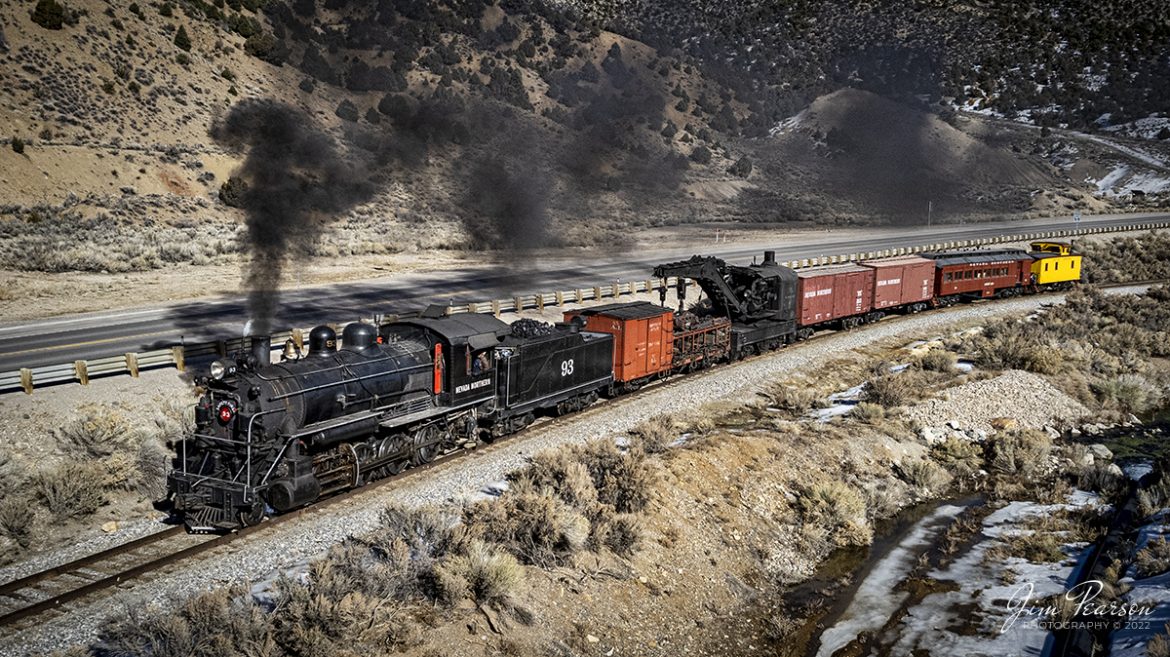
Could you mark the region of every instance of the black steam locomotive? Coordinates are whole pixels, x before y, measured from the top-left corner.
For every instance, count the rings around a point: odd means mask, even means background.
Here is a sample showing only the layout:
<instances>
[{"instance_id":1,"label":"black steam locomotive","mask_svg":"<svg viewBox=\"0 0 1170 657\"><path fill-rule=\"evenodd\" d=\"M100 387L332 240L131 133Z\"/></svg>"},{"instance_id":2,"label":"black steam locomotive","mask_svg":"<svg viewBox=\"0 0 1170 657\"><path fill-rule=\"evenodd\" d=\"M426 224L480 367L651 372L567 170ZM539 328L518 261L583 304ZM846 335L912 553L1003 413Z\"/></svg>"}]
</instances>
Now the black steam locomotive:
<instances>
[{"instance_id":1,"label":"black steam locomotive","mask_svg":"<svg viewBox=\"0 0 1170 657\"><path fill-rule=\"evenodd\" d=\"M436 309L380 327L356 322L345 327L339 347L335 332L325 325L311 330L307 354L302 356L290 342L280 363L270 363L270 341L253 337L251 353L211 364L210 375L196 381L207 390L196 408L196 430L180 444L168 481L169 501L191 531L214 532L255 524L268 514L297 508L327 494L429 462L444 452L481 439L487 440L523 429L541 412L569 412L592 404L612 382L612 335L582 331L575 324L505 323L489 315L446 315Z\"/></svg>"}]
</instances>

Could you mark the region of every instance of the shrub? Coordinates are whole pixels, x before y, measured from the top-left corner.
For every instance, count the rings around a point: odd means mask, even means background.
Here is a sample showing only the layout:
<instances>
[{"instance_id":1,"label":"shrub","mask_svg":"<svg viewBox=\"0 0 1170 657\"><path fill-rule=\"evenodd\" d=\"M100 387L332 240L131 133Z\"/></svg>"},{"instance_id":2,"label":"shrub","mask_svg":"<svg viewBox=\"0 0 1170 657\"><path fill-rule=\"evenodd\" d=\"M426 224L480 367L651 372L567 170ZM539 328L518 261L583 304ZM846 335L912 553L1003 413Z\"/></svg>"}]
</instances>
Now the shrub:
<instances>
[{"instance_id":1,"label":"shrub","mask_svg":"<svg viewBox=\"0 0 1170 657\"><path fill-rule=\"evenodd\" d=\"M92 463L66 463L55 469L43 470L33 475L30 480L30 488L36 497L57 520L88 516L95 512L105 501L103 489L105 476L102 467Z\"/></svg>"},{"instance_id":2,"label":"shrub","mask_svg":"<svg viewBox=\"0 0 1170 657\"><path fill-rule=\"evenodd\" d=\"M638 440L638 445L647 453L652 454L661 453L667 450L676 437L676 427L672 416L665 414L661 414L652 417L630 430L630 434Z\"/></svg>"},{"instance_id":3,"label":"shrub","mask_svg":"<svg viewBox=\"0 0 1170 657\"><path fill-rule=\"evenodd\" d=\"M542 451L533 457L528 467L508 477L514 483L519 483L523 489L530 488L536 490L551 489L565 502L586 515L595 514L598 501L598 493L589 470L578 460L574 451L567 449Z\"/></svg>"},{"instance_id":4,"label":"shrub","mask_svg":"<svg viewBox=\"0 0 1170 657\"><path fill-rule=\"evenodd\" d=\"M834 480L829 482L815 484L805 489L797 499L796 506L803 522L826 530L831 533L838 544L863 544L868 542L871 532L866 521L866 508L864 499L856 490L842 482Z\"/></svg>"},{"instance_id":5,"label":"shrub","mask_svg":"<svg viewBox=\"0 0 1170 657\"><path fill-rule=\"evenodd\" d=\"M55 432L57 442L67 454L73 456L75 460L88 460L104 458L129 449L131 445L137 442L134 435L135 431L130 422L122 413L107 407L94 405L82 409L83 414L65 425Z\"/></svg>"},{"instance_id":6,"label":"shrub","mask_svg":"<svg viewBox=\"0 0 1170 657\"><path fill-rule=\"evenodd\" d=\"M750 159L746 156L739 158L728 171L732 175L733 175L743 178L749 177L753 169L753 165Z\"/></svg>"},{"instance_id":7,"label":"shrub","mask_svg":"<svg viewBox=\"0 0 1170 657\"><path fill-rule=\"evenodd\" d=\"M706 165L710 163L712 159L712 152L706 146L700 145L691 152L690 159L700 165Z\"/></svg>"},{"instance_id":8,"label":"shrub","mask_svg":"<svg viewBox=\"0 0 1170 657\"><path fill-rule=\"evenodd\" d=\"M185 52L189 52L191 50L192 44L189 36L184 26L180 26L173 39L174 45Z\"/></svg>"},{"instance_id":9,"label":"shrub","mask_svg":"<svg viewBox=\"0 0 1170 657\"><path fill-rule=\"evenodd\" d=\"M442 567L447 577L455 576L467 583L467 590L475 601L480 604L499 604L507 601L516 588L523 579L523 569L513 556L505 552L501 552L480 541L472 541L465 553L451 559Z\"/></svg>"},{"instance_id":10,"label":"shrub","mask_svg":"<svg viewBox=\"0 0 1170 657\"><path fill-rule=\"evenodd\" d=\"M937 349L932 349L922 356L919 360L920 367L924 370L945 373L956 373L957 355L949 351Z\"/></svg>"},{"instance_id":11,"label":"shrub","mask_svg":"<svg viewBox=\"0 0 1170 657\"><path fill-rule=\"evenodd\" d=\"M623 453L611 440L592 440L581 449L580 458L592 477L600 502L611 505L619 514L641 511L649 502L655 480L653 471L648 463L644 452L633 449Z\"/></svg>"},{"instance_id":12,"label":"shrub","mask_svg":"<svg viewBox=\"0 0 1170 657\"><path fill-rule=\"evenodd\" d=\"M55 0L38 0L31 17L32 21L45 29L56 30L61 30L66 19L66 8Z\"/></svg>"},{"instance_id":13,"label":"shrub","mask_svg":"<svg viewBox=\"0 0 1170 657\"><path fill-rule=\"evenodd\" d=\"M1128 487L1128 483L1124 475L1109 464L1097 462L1083 470L1078 478L1078 486L1083 489L1101 494L1106 500L1117 500L1121 498Z\"/></svg>"},{"instance_id":14,"label":"shrub","mask_svg":"<svg viewBox=\"0 0 1170 657\"><path fill-rule=\"evenodd\" d=\"M244 45L244 49L247 54L258 58L269 63L280 66L283 62L286 55L282 44L272 34L265 33L255 34L247 38Z\"/></svg>"},{"instance_id":15,"label":"shrub","mask_svg":"<svg viewBox=\"0 0 1170 657\"><path fill-rule=\"evenodd\" d=\"M221 185L218 196L222 203L230 207L237 208L243 207L248 189L248 185L242 178L235 176L231 176Z\"/></svg>"},{"instance_id":16,"label":"shrub","mask_svg":"<svg viewBox=\"0 0 1170 657\"><path fill-rule=\"evenodd\" d=\"M190 58L187 54L183 53L179 53L175 58L176 63L184 67L189 66L191 62Z\"/></svg>"},{"instance_id":17,"label":"shrub","mask_svg":"<svg viewBox=\"0 0 1170 657\"><path fill-rule=\"evenodd\" d=\"M983 462L983 450L981 446L970 441L952 436L948 436L945 441L933 447L931 456L955 475L964 476L976 472L982 468Z\"/></svg>"},{"instance_id":18,"label":"shrub","mask_svg":"<svg viewBox=\"0 0 1170 657\"><path fill-rule=\"evenodd\" d=\"M867 383L864 393L864 397L866 401L888 408L900 406L910 402L914 399L916 392L915 382L909 372L901 373L884 373L874 377Z\"/></svg>"},{"instance_id":19,"label":"shrub","mask_svg":"<svg viewBox=\"0 0 1170 657\"><path fill-rule=\"evenodd\" d=\"M1163 536L1149 540L1146 546L1136 553L1134 563L1135 572L1139 578L1151 577L1170 571L1170 545Z\"/></svg>"},{"instance_id":20,"label":"shrub","mask_svg":"<svg viewBox=\"0 0 1170 657\"><path fill-rule=\"evenodd\" d=\"M590 524L588 519L557 496L552 490L535 488L522 480L513 484L509 491L496 502L482 502L466 510L464 521L472 535L500 544L527 563L546 566L565 562L584 547L590 532Z\"/></svg>"},{"instance_id":21,"label":"shrub","mask_svg":"<svg viewBox=\"0 0 1170 657\"><path fill-rule=\"evenodd\" d=\"M1051 441L1047 434L1039 431L1024 429L999 434L995 436L991 444L990 468L996 473L1029 477L1041 472L1046 465L1051 448Z\"/></svg>"},{"instance_id":22,"label":"shrub","mask_svg":"<svg viewBox=\"0 0 1170 657\"><path fill-rule=\"evenodd\" d=\"M776 408L796 414L803 413L820 405L820 396L810 387L806 385L785 385L781 384L773 387L765 393L771 405Z\"/></svg>"},{"instance_id":23,"label":"shrub","mask_svg":"<svg viewBox=\"0 0 1170 657\"><path fill-rule=\"evenodd\" d=\"M1170 657L1170 622L1163 626L1162 632L1153 636L1145 646L1145 657ZM1164 138L1170 138L1170 129L1163 128L1161 132L1166 132L1168 136Z\"/></svg>"},{"instance_id":24,"label":"shrub","mask_svg":"<svg viewBox=\"0 0 1170 657\"><path fill-rule=\"evenodd\" d=\"M36 514L34 505L26 498L6 494L0 502L0 534L11 540L22 548L27 548L31 545L36 534Z\"/></svg>"},{"instance_id":25,"label":"shrub","mask_svg":"<svg viewBox=\"0 0 1170 657\"><path fill-rule=\"evenodd\" d=\"M14 136L11 141L11 147L14 152L18 154L23 154L25 151L25 142L19 137Z\"/></svg>"},{"instance_id":26,"label":"shrub","mask_svg":"<svg viewBox=\"0 0 1170 657\"><path fill-rule=\"evenodd\" d=\"M254 603L245 587L232 587L213 590L193 597L174 608L127 606L125 612L98 630L97 654L114 655L149 655L153 657L177 657L199 654L208 656L237 654L255 657L276 657L279 653L268 616Z\"/></svg>"},{"instance_id":27,"label":"shrub","mask_svg":"<svg viewBox=\"0 0 1170 657\"><path fill-rule=\"evenodd\" d=\"M595 522L590 537L590 544L595 550L603 547L607 548L619 556L630 557L635 553L642 539L642 530L640 520L634 514L606 514Z\"/></svg>"},{"instance_id":28,"label":"shrub","mask_svg":"<svg viewBox=\"0 0 1170 657\"><path fill-rule=\"evenodd\" d=\"M918 488L933 492L940 492L950 482L950 477L947 472L934 462L928 459L913 460L903 466L901 471L905 480L912 485Z\"/></svg>"},{"instance_id":29,"label":"shrub","mask_svg":"<svg viewBox=\"0 0 1170 657\"><path fill-rule=\"evenodd\" d=\"M1096 381L1090 384L1090 388L1104 407L1116 408L1126 413L1141 413L1157 405L1161 398L1161 390L1141 375L1133 374L1123 374L1114 378Z\"/></svg>"},{"instance_id":30,"label":"shrub","mask_svg":"<svg viewBox=\"0 0 1170 657\"><path fill-rule=\"evenodd\" d=\"M859 402L851 411L850 416L861 422L868 424L875 424L881 421L885 416L885 408L879 404L867 402Z\"/></svg>"},{"instance_id":31,"label":"shrub","mask_svg":"<svg viewBox=\"0 0 1170 657\"><path fill-rule=\"evenodd\" d=\"M346 121L355 122L359 119L359 113L357 107L350 101L347 99L341 101L335 111L335 115Z\"/></svg>"}]
</instances>

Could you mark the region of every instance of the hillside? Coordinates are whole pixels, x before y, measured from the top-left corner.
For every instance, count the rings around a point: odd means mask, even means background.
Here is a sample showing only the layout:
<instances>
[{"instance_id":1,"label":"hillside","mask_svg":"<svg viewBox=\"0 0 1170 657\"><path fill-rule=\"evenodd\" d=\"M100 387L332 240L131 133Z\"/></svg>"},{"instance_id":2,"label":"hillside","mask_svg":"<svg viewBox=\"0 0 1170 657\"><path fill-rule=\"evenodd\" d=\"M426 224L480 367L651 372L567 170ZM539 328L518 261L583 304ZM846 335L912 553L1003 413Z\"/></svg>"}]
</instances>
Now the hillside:
<instances>
[{"instance_id":1,"label":"hillside","mask_svg":"<svg viewBox=\"0 0 1170 657\"><path fill-rule=\"evenodd\" d=\"M638 228L689 222L915 223L936 222L1159 205L1170 186L1166 144L1158 139L1165 103L1166 21L1135 0L1084 23L1081 0L1061 0L1045 14L1035 3L888 2L875 5L722 3L717 11L706 3L363 0L21 0L0 7L0 134L12 146L0 150L0 268L8 271L116 273L249 262L270 264L250 272L252 288L278 285L288 257L350 257L448 250L637 244ZM1024 80L1043 89L1036 94L1019 92ZM1108 137L1087 138L1082 131L1098 128ZM22 302L19 289L0 301Z\"/></svg>"}]
</instances>

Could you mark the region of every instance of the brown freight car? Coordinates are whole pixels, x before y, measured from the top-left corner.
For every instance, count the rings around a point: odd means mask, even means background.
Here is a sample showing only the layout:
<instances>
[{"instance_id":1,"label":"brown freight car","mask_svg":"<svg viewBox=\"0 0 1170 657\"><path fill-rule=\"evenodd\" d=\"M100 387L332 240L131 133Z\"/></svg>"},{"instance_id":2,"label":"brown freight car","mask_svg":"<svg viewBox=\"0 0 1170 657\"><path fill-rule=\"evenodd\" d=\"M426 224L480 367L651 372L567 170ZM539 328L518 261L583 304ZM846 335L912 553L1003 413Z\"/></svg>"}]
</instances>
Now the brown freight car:
<instances>
[{"instance_id":1,"label":"brown freight car","mask_svg":"<svg viewBox=\"0 0 1170 657\"><path fill-rule=\"evenodd\" d=\"M934 296L935 266L934 261L918 256L899 256L887 258L863 261L860 265L874 270L873 307L874 311L887 311L893 309L904 309L915 313L929 307Z\"/></svg>"},{"instance_id":2,"label":"brown freight car","mask_svg":"<svg viewBox=\"0 0 1170 657\"><path fill-rule=\"evenodd\" d=\"M802 338L811 335L813 329L833 322L849 329L863 322L873 307L874 269L852 264L842 264L797 271L798 281L797 304L797 322L801 329L798 333Z\"/></svg>"}]
</instances>

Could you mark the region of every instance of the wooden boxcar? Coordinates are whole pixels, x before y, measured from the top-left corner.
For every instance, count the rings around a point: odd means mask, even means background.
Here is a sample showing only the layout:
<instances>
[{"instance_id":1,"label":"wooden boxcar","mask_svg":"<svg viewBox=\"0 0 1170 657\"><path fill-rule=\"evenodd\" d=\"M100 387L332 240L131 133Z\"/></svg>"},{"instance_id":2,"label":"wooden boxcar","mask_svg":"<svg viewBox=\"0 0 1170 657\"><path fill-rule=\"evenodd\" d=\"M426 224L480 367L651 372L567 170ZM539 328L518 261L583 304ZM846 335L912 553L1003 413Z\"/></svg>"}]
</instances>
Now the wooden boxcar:
<instances>
[{"instance_id":1,"label":"wooden boxcar","mask_svg":"<svg viewBox=\"0 0 1170 657\"><path fill-rule=\"evenodd\" d=\"M1032 257L1022 250L1006 249L990 251L948 252L924 255L935 262L935 288L936 302L944 304L966 298L985 298L1014 295L1022 292L1032 285L1031 276Z\"/></svg>"},{"instance_id":2,"label":"wooden boxcar","mask_svg":"<svg viewBox=\"0 0 1170 657\"><path fill-rule=\"evenodd\" d=\"M848 318L857 318L872 311L875 273L874 269L853 264L843 264L798 271L797 316L798 325L803 328L814 327L838 321L847 326L854 324Z\"/></svg>"},{"instance_id":3,"label":"wooden boxcar","mask_svg":"<svg viewBox=\"0 0 1170 657\"><path fill-rule=\"evenodd\" d=\"M673 356L673 310L645 302L635 302L606 305L564 312L564 320L571 323L576 317L583 321L583 330L613 335L614 342L612 367L615 383L624 384L643 381L671 372Z\"/></svg>"},{"instance_id":4,"label":"wooden boxcar","mask_svg":"<svg viewBox=\"0 0 1170 657\"><path fill-rule=\"evenodd\" d=\"M865 261L858 264L874 270L873 310L885 311L900 308L916 311L926 309L930 304L934 295L935 273L935 263L931 260L917 256L899 256Z\"/></svg>"}]
</instances>

